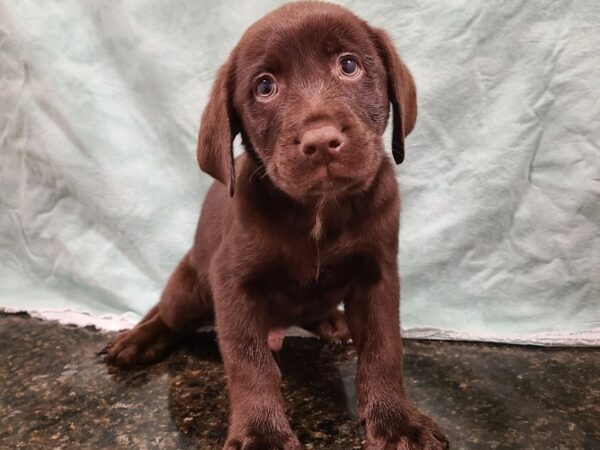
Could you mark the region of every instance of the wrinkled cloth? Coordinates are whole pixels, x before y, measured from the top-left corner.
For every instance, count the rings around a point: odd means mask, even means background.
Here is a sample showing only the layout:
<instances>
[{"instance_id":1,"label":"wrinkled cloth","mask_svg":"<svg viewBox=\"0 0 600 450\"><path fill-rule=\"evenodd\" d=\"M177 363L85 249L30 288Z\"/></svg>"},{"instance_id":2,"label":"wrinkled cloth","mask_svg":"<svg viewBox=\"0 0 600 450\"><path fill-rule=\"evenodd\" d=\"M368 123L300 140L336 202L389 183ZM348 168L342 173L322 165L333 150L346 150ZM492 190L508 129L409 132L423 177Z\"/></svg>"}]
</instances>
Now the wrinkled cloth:
<instances>
[{"instance_id":1,"label":"wrinkled cloth","mask_svg":"<svg viewBox=\"0 0 600 450\"><path fill-rule=\"evenodd\" d=\"M389 31L418 86L419 114L416 128L406 141L406 161L396 170L403 197L401 224L402 325L406 335L559 344L579 335L584 343L600 343L600 105L600 3L596 0L511 2L342 1L371 23ZM200 115L216 71L247 26L281 2L270 1L70 1L0 0L0 306L15 310L67 312L80 312L91 318L126 318L132 324L157 301L169 274L191 244L200 204L211 179L197 169L195 143Z\"/></svg>"}]
</instances>

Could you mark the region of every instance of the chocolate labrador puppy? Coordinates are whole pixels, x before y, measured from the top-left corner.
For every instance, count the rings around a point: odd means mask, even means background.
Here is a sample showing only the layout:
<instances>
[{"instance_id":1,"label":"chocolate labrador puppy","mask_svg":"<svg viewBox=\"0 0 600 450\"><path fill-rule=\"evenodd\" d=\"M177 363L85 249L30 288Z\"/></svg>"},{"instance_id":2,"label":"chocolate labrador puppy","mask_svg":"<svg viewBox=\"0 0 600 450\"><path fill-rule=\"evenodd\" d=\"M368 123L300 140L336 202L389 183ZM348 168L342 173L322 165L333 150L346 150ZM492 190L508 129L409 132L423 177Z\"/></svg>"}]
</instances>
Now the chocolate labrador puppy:
<instances>
[{"instance_id":1,"label":"chocolate labrador puppy","mask_svg":"<svg viewBox=\"0 0 600 450\"><path fill-rule=\"evenodd\" d=\"M220 70L201 121L197 151L200 168L216 179L205 198L193 246L172 274L159 302L134 329L119 334L105 350L109 362L122 366L156 361L185 334L214 319L228 379L231 413L226 449L301 449L286 417L280 388L281 374L270 350L280 346L273 337L290 325L301 325L330 340L344 339L349 331L359 353L357 383L360 418L366 429L365 449L447 449L447 441L432 420L420 412L407 397L402 380L402 346L399 323L399 281L397 260L400 199L392 162L385 154L383 139L391 102L393 122L392 155L397 164L404 159L404 139L414 127L416 116L416 94L413 79L384 31L372 27L341 6L318 2L302 2L285 5L255 23L246 32ZM233 159L232 141L240 133L246 152ZM345 314L336 308L343 302Z\"/></svg>"}]
</instances>

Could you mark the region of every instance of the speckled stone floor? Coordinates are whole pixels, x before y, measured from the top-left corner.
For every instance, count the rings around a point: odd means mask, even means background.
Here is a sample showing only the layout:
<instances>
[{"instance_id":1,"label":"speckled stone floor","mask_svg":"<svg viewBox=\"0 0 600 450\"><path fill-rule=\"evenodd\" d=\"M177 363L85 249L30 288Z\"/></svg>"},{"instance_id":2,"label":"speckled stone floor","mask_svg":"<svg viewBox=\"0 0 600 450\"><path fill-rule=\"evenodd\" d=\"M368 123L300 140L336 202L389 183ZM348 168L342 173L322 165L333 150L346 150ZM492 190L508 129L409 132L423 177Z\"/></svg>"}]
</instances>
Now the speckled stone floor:
<instances>
[{"instance_id":1,"label":"speckled stone floor","mask_svg":"<svg viewBox=\"0 0 600 450\"><path fill-rule=\"evenodd\" d=\"M110 337L95 330L63 326L30 318L24 315L0 315L0 448L71 449L220 449L226 432L227 403L223 370L213 334L197 334L160 364L126 371L106 368L95 354ZM549 349L431 341L405 341L405 367L407 388L415 401L438 421L449 437L452 449L600 449L600 349ZM288 338L278 358L284 377L284 394L292 426L307 449L360 449L361 431L355 425L355 354L351 346L331 348L314 339Z\"/></svg>"}]
</instances>

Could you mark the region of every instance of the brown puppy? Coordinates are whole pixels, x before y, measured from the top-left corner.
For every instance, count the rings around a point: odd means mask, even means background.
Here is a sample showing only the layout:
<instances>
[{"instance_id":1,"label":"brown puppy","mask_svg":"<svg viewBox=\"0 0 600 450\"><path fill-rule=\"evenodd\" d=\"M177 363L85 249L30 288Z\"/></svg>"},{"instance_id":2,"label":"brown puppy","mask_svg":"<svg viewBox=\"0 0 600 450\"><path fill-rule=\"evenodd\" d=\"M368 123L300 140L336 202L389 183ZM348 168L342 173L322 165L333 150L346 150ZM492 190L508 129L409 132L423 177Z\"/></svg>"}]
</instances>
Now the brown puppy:
<instances>
[{"instance_id":1,"label":"brown puppy","mask_svg":"<svg viewBox=\"0 0 600 450\"><path fill-rule=\"evenodd\" d=\"M445 449L448 443L433 421L418 411L406 396L402 378L402 348L399 324L399 284L397 260L400 198L392 164L384 152L383 135L391 104L393 108L393 157L398 164L404 157L404 138L413 128L416 117L416 93L411 75L397 55L388 36L341 7L325 3L300 2L281 7L250 27L219 72L208 104L202 117L197 154L201 168L218 180L211 187L204 202L193 246L173 273L158 305L132 330L121 333L106 349L108 361L120 365L147 363L159 358L183 335L214 318L227 375L232 414L226 449L296 449L301 447L286 419L280 388L281 375L269 347L269 331L300 324L330 339L344 339L348 326L359 354L357 384L361 418L366 428L366 449ZM234 161L231 141L240 133L246 152ZM348 325L337 307L343 301Z\"/></svg>"}]
</instances>

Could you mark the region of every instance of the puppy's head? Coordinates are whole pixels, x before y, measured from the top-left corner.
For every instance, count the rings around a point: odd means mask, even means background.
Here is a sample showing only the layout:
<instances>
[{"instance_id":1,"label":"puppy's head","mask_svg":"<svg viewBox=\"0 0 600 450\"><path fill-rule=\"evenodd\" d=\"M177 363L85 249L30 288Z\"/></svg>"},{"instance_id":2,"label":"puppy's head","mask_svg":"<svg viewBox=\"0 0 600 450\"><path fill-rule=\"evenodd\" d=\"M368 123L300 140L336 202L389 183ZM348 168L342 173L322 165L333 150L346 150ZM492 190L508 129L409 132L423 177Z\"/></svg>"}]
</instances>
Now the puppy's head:
<instances>
[{"instance_id":1,"label":"puppy's head","mask_svg":"<svg viewBox=\"0 0 600 450\"><path fill-rule=\"evenodd\" d=\"M360 192L368 187L376 174L384 156L382 136L386 126L390 102L393 109L392 153L397 164L403 161L404 153L404 138L413 129L416 118L416 96L414 82L408 70L396 53L388 36L383 31L372 27L342 7L320 2L300 2L286 5L269 14L249 28L218 73L209 102L202 116L198 145L198 159L202 169L228 186L232 196L236 187L232 148L233 139L239 133L248 152L260 161L272 182L289 196L299 200L314 196L339 195Z\"/></svg>"}]
</instances>

